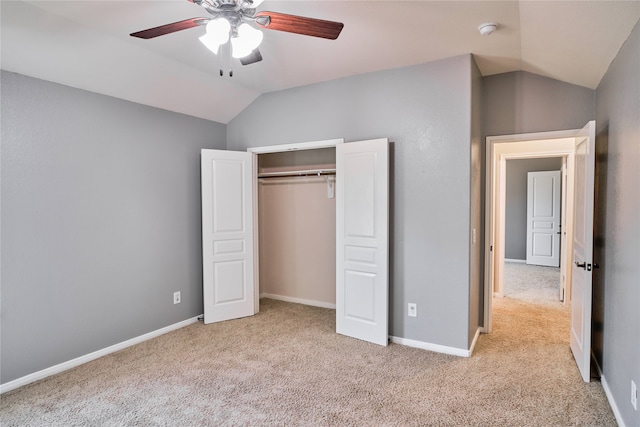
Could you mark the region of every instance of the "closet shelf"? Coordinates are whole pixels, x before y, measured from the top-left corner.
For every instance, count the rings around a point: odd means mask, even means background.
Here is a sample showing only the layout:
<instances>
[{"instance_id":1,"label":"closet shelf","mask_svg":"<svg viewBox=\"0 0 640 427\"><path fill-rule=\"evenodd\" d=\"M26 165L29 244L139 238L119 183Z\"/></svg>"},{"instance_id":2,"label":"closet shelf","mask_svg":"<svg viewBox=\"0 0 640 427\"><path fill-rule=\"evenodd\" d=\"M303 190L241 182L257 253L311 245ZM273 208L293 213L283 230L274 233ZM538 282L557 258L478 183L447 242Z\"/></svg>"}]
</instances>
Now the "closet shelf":
<instances>
[{"instance_id":1,"label":"closet shelf","mask_svg":"<svg viewBox=\"0 0 640 427\"><path fill-rule=\"evenodd\" d=\"M335 175L337 169L313 169L309 170L303 170L287 171L275 172L259 173L257 178L271 178L286 177L309 176L314 176Z\"/></svg>"}]
</instances>

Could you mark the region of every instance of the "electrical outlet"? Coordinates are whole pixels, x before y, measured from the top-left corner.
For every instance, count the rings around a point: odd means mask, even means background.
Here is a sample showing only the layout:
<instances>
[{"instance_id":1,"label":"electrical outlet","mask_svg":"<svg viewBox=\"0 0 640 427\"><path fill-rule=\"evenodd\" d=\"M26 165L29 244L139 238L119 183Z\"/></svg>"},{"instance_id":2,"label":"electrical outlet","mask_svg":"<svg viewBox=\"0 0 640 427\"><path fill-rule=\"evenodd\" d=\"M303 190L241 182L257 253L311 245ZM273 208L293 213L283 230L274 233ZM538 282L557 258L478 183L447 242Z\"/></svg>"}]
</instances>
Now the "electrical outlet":
<instances>
[{"instance_id":1,"label":"electrical outlet","mask_svg":"<svg viewBox=\"0 0 640 427\"><path fill-rule=\"evenodd\" d=\"M408 316L411 317L417 317L417 304L413 303L408 303Z\"/></svg>"},{"instance_id":2,"label":"electrical outlet","mask_svg":"<svg viewBox=\"0 0 640 427\"><path fill-rule=\"evenodd\" d=\"M173 303L175 304L179 304L181 301L181 294L179 290L178 292L174 292L173 297Z\"/></svg>"},{"instance_id":3,"label":"electrical outlet","mask_svg":"<svg viewBox=\"0 0 640 427\"><path fill-rule=\"evenodd\" d=\"M637 412L638 408L637 404L638 394L637 387L634 381L632 379L631 382L631 404Z\"/></svg>"}]
</instances>

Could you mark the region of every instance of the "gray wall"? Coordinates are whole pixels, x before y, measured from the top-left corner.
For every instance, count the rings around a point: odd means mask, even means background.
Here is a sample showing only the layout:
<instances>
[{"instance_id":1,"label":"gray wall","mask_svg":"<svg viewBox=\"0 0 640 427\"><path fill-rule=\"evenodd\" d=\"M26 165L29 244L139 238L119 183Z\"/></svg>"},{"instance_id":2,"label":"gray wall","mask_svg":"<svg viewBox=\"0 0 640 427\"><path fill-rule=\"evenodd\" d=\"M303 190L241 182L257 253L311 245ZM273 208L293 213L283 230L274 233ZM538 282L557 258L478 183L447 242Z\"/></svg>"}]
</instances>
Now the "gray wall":
<instances>
[{"instance_id":1,"label":"gray wall","mask_svg":"<svg viewBox=\"0 0 640 427\"><path fill-rule=\"evenodd\" d=\"M226 139L225 125L136 104L3 71L1 75L2 150L1 169L1 248L2 316L1 379L3 383L198 315L202 313L200 185L199 148L224 148ZM172 305L173 291L182 291L182 304Z\"/></svg>"},{"instance_id":2,"label":"gray wall","mask_svg":"<svg viewBox=\"0 0 640 427\"><path fill-rule=\"evenodd\" d=\"M526 159L514 159L506 161L505 238L505 259L526 260L526 239L527 225L526 221L527 211L527 173L537 171L548 171L561 170L562 166L562 158L558 157L554 158Z\"/></svg>"},{"instance_id":3,"label":"gray wall","mask_svg":"<svg viewBox=\"0 0 640 427\"><path fill-rule=\"evenodd\" d=\"M595 92L587 88L563 82L526 72L512 72L484 77L484 128L486 136L490 136L574 129L579 129L595 117Z\"/></svg>"},{"instance_id":4,"label":"gray wall","mask_svg":"<svg viewBox=\"0 0 640 427\"><path fill-rule=\"evenodd\" d=\"M596 125L600 131L608 125L608 151L606 209L606 221L604 225L604 252L605 256L604 275L604 321L603 374L627 427L640 425L640 412L634 411L629 399L631 379L640 386L640 224L640 78L640 23L638 23L613 62L596 91Z\"/></svg>"},{"instance_id":5,"label":"gray wall","mask_svg":"<svg viewBox=\"0 0 640 427\"><path fill-rule=\"evenodd\" d=\"M348 141L387 137L392 141L392 162L391 297L390 332L395 336L460 348L468 349L469 321L469 221L470 203L471 73L473 60L469 55L411 67L378 72L262 95L227 126L228 149L244 150L248 147L310 141L344 137ZM408 302L418 303L418 318L407 318L406 307Z\"/></svg>"}]
</instances>

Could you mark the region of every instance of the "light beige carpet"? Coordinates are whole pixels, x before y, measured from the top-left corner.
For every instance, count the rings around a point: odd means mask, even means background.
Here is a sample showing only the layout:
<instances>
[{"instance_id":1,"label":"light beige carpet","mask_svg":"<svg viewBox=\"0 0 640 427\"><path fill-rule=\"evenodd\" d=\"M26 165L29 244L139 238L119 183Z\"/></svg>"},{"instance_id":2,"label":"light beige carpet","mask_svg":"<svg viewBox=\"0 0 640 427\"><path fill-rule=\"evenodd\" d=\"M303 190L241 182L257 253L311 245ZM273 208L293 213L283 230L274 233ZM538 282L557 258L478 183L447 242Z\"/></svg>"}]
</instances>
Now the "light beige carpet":
<instances>
[{"instance_id":1,"label":"light beige carpet","mask_svg":"<svg viewBox=\"0 0 640 427\"><path fill-rule=\"evenodd\" d=\"M562 305L560 298L560 268L534 265L529 265L524 263L504 262L504 296L510 298L523 300L541 304L558 306Z\"/></svg>"},{"instance_id":2,"label":"light beige carpet","mask_svg":"<svg viewBox=\"0 0 640 427\"><path fill-rule=\"evenodd\" d=\"M335 312L331 310L262 299L260 315L211 325L195 324L3 395L0 401L0 425L5 426L310 426L615 426L615 421L599 382L583 383L571 356L568 341L568 314L566 310L497 298L494 303L494 334L480 336L473 358L460 358L397 345L382 347L335 334Z\"/></svg>"}]
</instances>

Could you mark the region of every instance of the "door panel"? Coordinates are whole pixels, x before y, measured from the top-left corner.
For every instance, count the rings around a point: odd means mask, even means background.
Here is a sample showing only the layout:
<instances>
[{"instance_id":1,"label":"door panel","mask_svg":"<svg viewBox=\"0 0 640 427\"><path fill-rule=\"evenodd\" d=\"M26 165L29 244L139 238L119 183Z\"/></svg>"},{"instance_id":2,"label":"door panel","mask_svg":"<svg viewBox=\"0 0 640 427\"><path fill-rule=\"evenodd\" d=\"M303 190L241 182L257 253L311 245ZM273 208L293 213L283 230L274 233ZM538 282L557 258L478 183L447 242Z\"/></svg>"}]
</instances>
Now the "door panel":
<instances>
[{"instance_id":1,"label":"door panel","mask_svg":"<svg viewBox=\"0 0 640 427\"><path fill-rule=\"evenodd\" d=\"M594 194L595 144L595 121L591 121L577 134L576 141L575 170L575 198L573 248L570 346L584 382L590 382L591 329L593 232Z\"/></svg>"},{"instance_id":2,"label":"door panel","mask_svg":"<svg viewBox=\"0 0 640 427\"><path fill-rule=\"evenodd\" d=\"M252 190L253 166L251 153L216 150L201 150L202 195L203 271L204 321L210 323L253 315L254 311L253 246L253 201Z\"/></svg>"},{"instance_id":3,"label":"door panel","mask_svg":"<svg viewBox=\"0 0 640 427\"><path fill-rule=\"evenodd\" d=\"M386 346L388 342L388 161L388 139L379 139L345 144L336 146L336 240L337 245L336 252L336 329L338 333Z\"/></svg>"},{"instance_id":4,"label":"door panel","mask_svg":"<svg viewBox=\"0 0 640 427\"><path fill-rule=\"evenodd\" d=\"M560 214L561 200L560 196L561 182L561 171L548 171L546 172L528 172L527 209L527 250L526 263L530 264L556 267L560 267Z\"/></svg>"}]
</instances>

